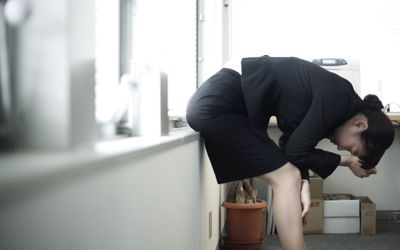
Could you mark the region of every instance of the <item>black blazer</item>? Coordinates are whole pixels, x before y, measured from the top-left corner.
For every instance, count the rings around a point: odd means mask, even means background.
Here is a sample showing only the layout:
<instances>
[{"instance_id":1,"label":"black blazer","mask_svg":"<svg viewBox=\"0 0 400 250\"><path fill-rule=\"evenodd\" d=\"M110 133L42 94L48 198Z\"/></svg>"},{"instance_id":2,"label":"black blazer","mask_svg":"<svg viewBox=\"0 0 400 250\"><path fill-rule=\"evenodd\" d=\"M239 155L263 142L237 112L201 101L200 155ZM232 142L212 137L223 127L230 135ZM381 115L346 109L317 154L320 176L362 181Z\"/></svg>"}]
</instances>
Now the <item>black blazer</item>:
<instances>
[{"instance_id":1,"label":"black blazer","mask_svg":"<svg viewBox=\"0 0 400 250\"><path fill-rule=\"evenodd\" d=\"M299 168L303 179L308 179L308 169L312 170L323 178L329 176L340 163L340 156L336 154L315 148L319 141L331 135L337 127L359 112L362 106L362 101L355 91L349 81L310 62L293 57L273 57L264 56L252 58L243 58L242 63L242 72L241 85L245 103L250 121L256 132L267 141L268 137L267 130L269 118L273 115L277 117L278 127L283 133L279 143L289 161Z\"/></svg>"}]
</instances>

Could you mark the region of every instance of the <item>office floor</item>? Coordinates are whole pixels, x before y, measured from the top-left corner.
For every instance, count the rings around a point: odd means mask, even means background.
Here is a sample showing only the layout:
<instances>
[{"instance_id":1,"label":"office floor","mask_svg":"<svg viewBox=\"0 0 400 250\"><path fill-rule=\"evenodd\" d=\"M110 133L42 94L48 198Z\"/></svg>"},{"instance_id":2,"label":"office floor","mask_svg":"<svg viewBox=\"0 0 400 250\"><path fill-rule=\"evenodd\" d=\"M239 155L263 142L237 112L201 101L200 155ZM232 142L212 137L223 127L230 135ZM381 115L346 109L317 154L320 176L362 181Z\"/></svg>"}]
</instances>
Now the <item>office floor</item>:
<instances>
[{"instance_id":1,"label":"office floor","mask_svg":"<svg viewBox=\"0 0 400 250\"><path fill-rule=\"evenodd\" d=\"M327 234L305 235L305 239L308 250L362 250L368 249L373 250L395 250L400 249L400 224L389 220L377 219L377 234L374 236L366 236L358 234ZM282 249L277 235L267 236L267 237L263 250L280 250Z\"/></svg>"}]
</instances>

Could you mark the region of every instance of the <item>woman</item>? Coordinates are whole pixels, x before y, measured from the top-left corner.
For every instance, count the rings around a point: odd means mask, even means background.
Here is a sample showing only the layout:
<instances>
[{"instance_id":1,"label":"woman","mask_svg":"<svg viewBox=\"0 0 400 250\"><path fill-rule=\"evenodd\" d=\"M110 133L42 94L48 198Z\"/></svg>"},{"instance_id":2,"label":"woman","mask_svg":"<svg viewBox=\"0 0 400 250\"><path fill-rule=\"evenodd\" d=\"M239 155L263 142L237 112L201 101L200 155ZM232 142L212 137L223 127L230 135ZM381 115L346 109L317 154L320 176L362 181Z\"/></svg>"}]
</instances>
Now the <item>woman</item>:
<instances>
[{"instance_id":1,"label":"woman","mask_svg":"<svg viewBox=\"0 0 400 250\"><path fill-rule=\"evenodd\" d=\"M356 94L350 82L312 63L293 57L286 58L262 56L253 58L243 58L239 67L230 66L222 69L200 86L189 102L187 110L187 120L190 126L201 133L218 183L253 177L261 178L270 184L274 193L274 211L276 218L276 224L283 249L305 249L302 227L310 206L310 195L308 170L310 169L323 178L328 177L339 165L349 167L355 175L362 178L376 173L375 167L385 151L393 142L394 128L387 116L381 110L383 105L375 95L369 95L363 100ZM314 148L322 138L328 138L341 150L348 150L352 155L340 155ZM279 138L279 147L270 139L267 132L270 116L276 116L278 126L283 135Z\"/></svg>"}]
</instances>

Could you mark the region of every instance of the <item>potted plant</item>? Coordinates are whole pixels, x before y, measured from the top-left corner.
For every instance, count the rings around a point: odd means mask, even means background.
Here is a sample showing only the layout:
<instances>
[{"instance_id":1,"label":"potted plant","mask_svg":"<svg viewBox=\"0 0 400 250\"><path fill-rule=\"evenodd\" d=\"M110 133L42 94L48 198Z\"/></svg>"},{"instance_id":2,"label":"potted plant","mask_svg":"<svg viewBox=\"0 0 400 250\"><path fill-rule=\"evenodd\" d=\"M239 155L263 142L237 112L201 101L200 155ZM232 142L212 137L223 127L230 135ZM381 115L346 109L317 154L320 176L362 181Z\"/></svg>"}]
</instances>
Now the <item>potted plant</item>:
<instances>
[{"instance_id":1,"label":"potted plant","mask_svg":"<svg viewBox=\"0 0 400 250\"><path fill-rule=\"evenodd\" d=\"M256 199L257 191L251 185L250 179L245 179L237 181L231 183L228 192L227 200L222 205L227 211L227 229L228 235L224 238L223 242L225 246L231 246L230 249L245 249L245 245L249 249L260 249L264 238L265 230L266 209L267 205L266 201L258 199Z\"/></svg>"}]
</instances>

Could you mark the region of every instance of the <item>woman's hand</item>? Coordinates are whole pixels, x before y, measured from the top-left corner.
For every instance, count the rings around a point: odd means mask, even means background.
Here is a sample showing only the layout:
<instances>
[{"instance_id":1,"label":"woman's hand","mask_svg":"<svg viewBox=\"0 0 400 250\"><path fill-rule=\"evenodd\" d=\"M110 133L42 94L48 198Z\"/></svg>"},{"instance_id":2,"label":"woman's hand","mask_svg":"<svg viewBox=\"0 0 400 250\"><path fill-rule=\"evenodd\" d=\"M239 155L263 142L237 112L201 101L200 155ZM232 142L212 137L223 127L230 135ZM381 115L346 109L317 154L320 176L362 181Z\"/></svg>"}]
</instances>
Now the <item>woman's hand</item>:
<instances>
[{"instance_id":1,"label":"woman's hand","mask_svg":"<svg viewBox=\"0 0 400 250\"><path fill-rule=\"evenodd\" d=\"M302 213L302 218L304 226L306 223L307 225L307 215L309 211L311 202L310 195L310 188L309 181L307 180L302 180L301 183L301 192L300 197L301 195Z\"/></svg>"},{"instance_id":2,"label":"woman's hand","mask_svg":"<svg viewBox=\"0 0 400 250\"><path fill-rule=\"evenodd\" d=\"M372 174L376 174L377 172L376 168L372 168L367 170L362 168L362 163L358 157L353 155L350 155L346 156L342 156L341 163L343 165L348 166L355 176L362 178L367 177Z\"/></svg>"}]
</instances>

